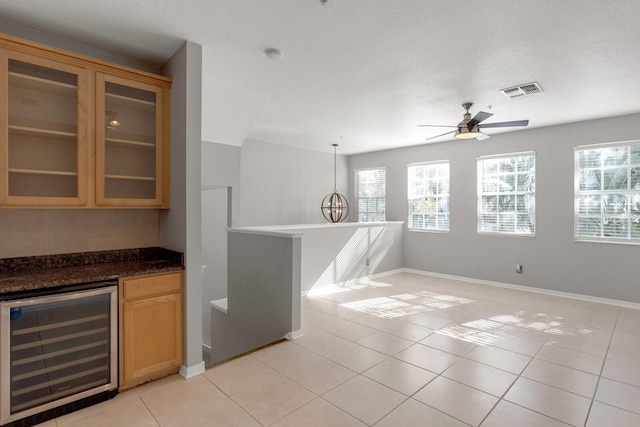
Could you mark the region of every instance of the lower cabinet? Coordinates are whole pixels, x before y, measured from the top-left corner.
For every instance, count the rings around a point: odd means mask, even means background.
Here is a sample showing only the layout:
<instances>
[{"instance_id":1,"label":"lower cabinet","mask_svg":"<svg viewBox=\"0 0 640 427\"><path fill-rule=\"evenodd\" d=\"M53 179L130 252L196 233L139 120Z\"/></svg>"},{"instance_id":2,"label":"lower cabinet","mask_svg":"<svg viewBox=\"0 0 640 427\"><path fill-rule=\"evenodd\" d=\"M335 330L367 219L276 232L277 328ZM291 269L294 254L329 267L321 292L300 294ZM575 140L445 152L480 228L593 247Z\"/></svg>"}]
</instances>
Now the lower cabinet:
<instances>
[{"instance_id":1,"label":"lower cabinet","mask_svg":"<svg viewBox=\"0 0 640 427\"><path fill-rule=\"evenodd\" d=\"M120 347L120 388L125 389L162 376L177 372L183 360L183 272L121 278L119 287Z\"/></svg>"}]
</instances>

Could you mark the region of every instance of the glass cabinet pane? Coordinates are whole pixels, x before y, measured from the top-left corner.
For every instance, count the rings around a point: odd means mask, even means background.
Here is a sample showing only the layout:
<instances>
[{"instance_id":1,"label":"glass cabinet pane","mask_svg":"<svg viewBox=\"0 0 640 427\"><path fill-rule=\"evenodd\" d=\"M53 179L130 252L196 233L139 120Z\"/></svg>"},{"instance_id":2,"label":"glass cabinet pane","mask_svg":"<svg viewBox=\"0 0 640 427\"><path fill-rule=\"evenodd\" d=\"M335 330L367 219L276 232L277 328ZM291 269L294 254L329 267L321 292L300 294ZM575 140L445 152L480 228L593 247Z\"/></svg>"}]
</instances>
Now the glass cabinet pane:
<instances>
[{"instance_id":1,"label":"glass cabinet pane","mask_svg":"<svg viewBox=\"0 0 640 427\"><path fill-rule=\"evenodd\" d=\"M78 160L78 75L68 72L29 63L9 58L8 66L8 196L55 197L66 197L75 198L79 197Z\"/></svg>"},{"instance_id":2,"label":"glass cabinet pane","mask_svg":"<svg viewBox=\"0 0 640 427\"><path fill-rule=\"evenodd\" d=\"M157 162L156 129L157 93L120 84L105 80L104 87L105 91L104 120L103 125L105 130L104 161L104 197L108 199L156 199Z\"/></svg>"}]
</instances>

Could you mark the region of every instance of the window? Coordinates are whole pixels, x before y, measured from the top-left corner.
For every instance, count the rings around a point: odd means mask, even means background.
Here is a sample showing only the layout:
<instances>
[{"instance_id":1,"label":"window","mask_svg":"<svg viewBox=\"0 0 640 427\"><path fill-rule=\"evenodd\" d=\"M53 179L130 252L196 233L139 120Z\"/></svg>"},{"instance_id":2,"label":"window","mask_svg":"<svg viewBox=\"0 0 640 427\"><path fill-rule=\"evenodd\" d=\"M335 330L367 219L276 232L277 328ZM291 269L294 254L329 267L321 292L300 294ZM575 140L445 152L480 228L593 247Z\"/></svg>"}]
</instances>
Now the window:
<instances>
[{"instance_id":1,"label":"window","mask_svg":"<svg viewBox=\"0 0 640 427\"><path fill-rule=\"evenodd\" d=\"M477 227L478 233L493 233L529 236L535 235L535 153L529 152L506 155L479 157L477 161L478 185Z\"/></svg>"},{"instance_id":2,"label":"window","mask_svg":"<svg viewBox=\"0 0 640 427\"><path fill-rule=\"evenodd\" d=\"M358 222L376 222L385 221L385 203L386 181L386 169L382 167L380 168L357 170L355 172L355 188L357 212Z\"/></svg>"},{"instance_id":3,"label":"window","mask_svg":"<svg viewBox=\"0 0 640 427\"><path fill-rule=\"evenodd\" d=\"M449 191L449 174L450 169L448 161L434 162L408 165L408 209L409 213L408 224L408 229L439 231L448 231L450 226Z\"/></svg>"},{"instance_id":4,"label":"window","mask_svg":"<svg viewBox=\"0 0 640 427\"><path fill-rule=\"evenodd\" d=\"M633 141L632 145L610 144L602 146L575 147L575 228L574 235L577 240L631 241L640 244L640 141Z\"/></svg>"}]
</instances>

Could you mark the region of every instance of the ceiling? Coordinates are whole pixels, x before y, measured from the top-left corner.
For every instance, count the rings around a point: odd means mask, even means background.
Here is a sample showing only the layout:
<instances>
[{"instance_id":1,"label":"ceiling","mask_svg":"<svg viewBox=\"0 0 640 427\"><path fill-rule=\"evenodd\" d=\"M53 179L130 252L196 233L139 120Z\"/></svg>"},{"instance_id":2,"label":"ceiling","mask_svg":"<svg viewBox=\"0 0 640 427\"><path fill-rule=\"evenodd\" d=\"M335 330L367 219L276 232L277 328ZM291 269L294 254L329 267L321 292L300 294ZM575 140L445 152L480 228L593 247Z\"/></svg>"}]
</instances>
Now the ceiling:
<instances>
[{"instance_id":1,"label":"ceiling","mask_svg":"<svg viewBox=\"0 0 640 427\"><path fill-rule=\"evenodd\" d=\"M0 20L34 29L157 65L164 63L187 39L203 46L203 140L238 145L247 138L331 152L331 144L338 142L340 154L351 154L425 143L425 139L444 132L448 129L416 127L422 123L454 125L463 118L462 102L473 101L472 115L481 109L495 114L485 122L530 119L530 128L640 112L640 2L636 0L490 0L482 2L467 0L331 0L324 6L317 0L161 0L147 1L115 0L1 0ZM499 89L537 80L545 92L508 100ZM263 50L276 47L284 53L279 61L268 60ZM520 129L488 129L489 134ZM451 135L430 142L451 140Z\"/></svg>"}]
</instances>

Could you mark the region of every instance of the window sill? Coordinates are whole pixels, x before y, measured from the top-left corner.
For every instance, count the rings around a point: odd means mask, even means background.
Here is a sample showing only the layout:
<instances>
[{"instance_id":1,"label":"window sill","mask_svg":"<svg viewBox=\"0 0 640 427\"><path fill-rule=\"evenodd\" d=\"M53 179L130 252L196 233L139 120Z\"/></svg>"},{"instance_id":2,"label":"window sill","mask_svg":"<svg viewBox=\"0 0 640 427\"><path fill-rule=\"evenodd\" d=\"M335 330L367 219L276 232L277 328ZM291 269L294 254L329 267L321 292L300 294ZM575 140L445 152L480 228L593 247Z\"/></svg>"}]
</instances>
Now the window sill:
<instances>
[{"instance_id":1,"label":"window sill","mask_svg":"<svg viewBox=\"0 0 640 427\"><path fill-rule=\"evenodd\" d=\"M407 227L407 231L411 232L424 233L443 234L449 234L450 230L446 230L428 229L408 228Z\"/></svg>"},{"instance_id":2,"label":"window sill","mask_svg":"<svg viewBox=\"0 0 640 427\"><path fill-rule=\"evenodd\" d=\"M488 237L500 237L513 238L528 239L532 239L532 240L536 238L536 234L525 234L511 233L489 232L477 232L478 237L479 236Z\"/></svg>"},{"instance_id":3,"label":"window sill","mask_svg":"<svg viewBox=\"0 0 640 427\"><path fill-rule=\"evenodd\" d=\"M640 240L622 240L624 239L618 240L598 239L594 239L576 238L574 236L574 242L579 243L591 243L604 244L625 245L636 246L640 245Z\"/></svg>"}]
</instances>

